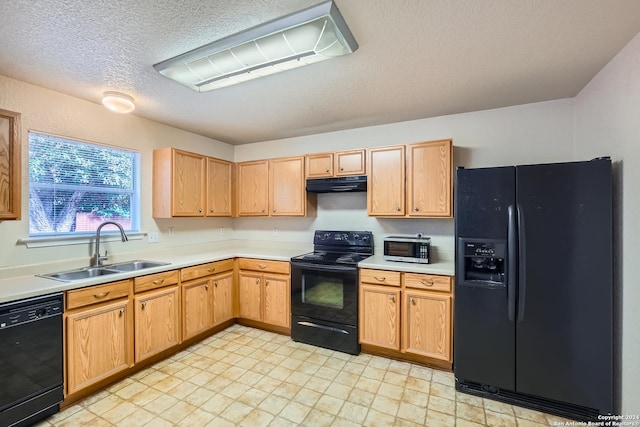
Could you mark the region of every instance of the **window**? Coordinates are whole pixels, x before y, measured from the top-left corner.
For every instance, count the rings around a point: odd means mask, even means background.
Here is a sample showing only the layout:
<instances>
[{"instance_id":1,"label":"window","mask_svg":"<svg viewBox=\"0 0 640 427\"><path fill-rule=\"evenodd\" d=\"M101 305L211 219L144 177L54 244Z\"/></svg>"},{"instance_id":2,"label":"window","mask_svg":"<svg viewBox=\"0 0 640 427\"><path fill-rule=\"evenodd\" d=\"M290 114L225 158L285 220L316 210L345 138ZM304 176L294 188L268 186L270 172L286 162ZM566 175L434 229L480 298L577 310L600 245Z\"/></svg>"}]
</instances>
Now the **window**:
<instances>
[{"instance_id":1,"label":"window","mask_svg":"<svg viewBox=\"0 0 640 427\"><path fill-rule=\"evenodd\" d=\"M94 232L100 223L109 220L118 222L128 231L139 231L139 153L132 151L72 140L60 137L29 132L29 236L71 235Z\"/></svg>"}]
</instances>

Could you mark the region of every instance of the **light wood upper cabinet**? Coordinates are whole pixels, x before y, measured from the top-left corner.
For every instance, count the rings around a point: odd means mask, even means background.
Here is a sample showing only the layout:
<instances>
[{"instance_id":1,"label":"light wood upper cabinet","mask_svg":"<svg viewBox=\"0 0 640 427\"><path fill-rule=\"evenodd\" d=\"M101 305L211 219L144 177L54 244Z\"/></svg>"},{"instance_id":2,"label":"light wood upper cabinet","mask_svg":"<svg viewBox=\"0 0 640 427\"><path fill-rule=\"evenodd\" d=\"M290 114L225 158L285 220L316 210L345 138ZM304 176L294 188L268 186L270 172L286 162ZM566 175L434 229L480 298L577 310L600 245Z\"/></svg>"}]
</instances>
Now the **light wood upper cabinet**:
<instances>
[{"instance_id":1,"label":"light wood upper cabinet","mask_svg":"<svg viewBox=\"0 0 640 427\"><path fill-rule=\"evenodd\" d=\"M304 173L304 156L278 159L269 160L269 197L272 216L304 216L306 213L306 197Z\"/></svg>"},{"instance_id":2,"label":"light wood upper cabinet","mask_svg":"<svg viewBox=\"0 0 640 427\"><path fill-rule=\"evenodd\" d=\"M207 195L206 216L232 216L232 163L223 160L207 157L207 164L206 183Z\"/></svg>"},{"instance_id":3,"label":"light wood upper cabinet","mask_svg":"<svg viewBox=\"0 0 640 427\"><path fill-rule=\"evenodd\" d=\"M405 216L405 151L404 146L388 147L376 148L368 150L368 189L367 194L368 214L371 216Z\"/></svg>"},{"instance_id":4,"label":"light wood upper cabinet","mask_svg":"<svg viewBox=\"0 0 640 427\"><path fill-rule=\"evenodd\" d=\"M434 217L452 217L452 175L453 171L452 140L442 140L408 145L407 150L407 203L409 216Z\"/></svg>"},{"instance_id":5,"label":"light wood upper cabinet","mask_svg":"<svg viewBox=\"0 0 640 427\"><path fill-rule=\"evenodd\" d=\"M403 304L404 308L403 325L404 323L403 351L446 361L451 361L451 296L447 294L414 290L405 290Z\"/></svg>"},{"instance_id":6,"label":"light wood upper cabinet","mask_svg":"<svg viewBox=\"0 0 640 427\"><path fill-rule=\"evenodd\" d=\"M21 158L20 149L21 143L20 134L21 126L19 113L9 111L0 109L0 221L7 220L19 220L21 216Z\"/></svg>"},{"instance_id":7,"label":"light wood upper cabinet","mask_svg":"<svg viewBox=\"0 0 640 427\"><path fill-rule=\"evenodd\" d=\"M172 148L154 149L153 166L153 217L158 218L214 216L231 216L232 202L231 180L232 168L232 163L198 154Z\"/></svg>"},{"instance_id":8,"label":"light wood upper cabinet","mask_svg":"<svg viewBox=\"0 0 640 427\"><path fill-rule=\"evenodd\" d=\"M237 172L237 190L238 216L265 216L269 215L269 164L268 160L262 160L260 161L244 162L236 164Z\"/></svg>"},{"instance_id":9,"label":"light wood upper cabinet","mask_svg":"<svg viewBox=\"0 0 640 427\"><path fill-rule=\"evenodd\" d=\"M362 175L366 173L366 167L365 150L352 150L343 152L329 153L323 153L309 154L305 156L306 160L306 178L320 178L337 176Z\"/></svg>"},{"instance_id":10,"label":"light wood upper cabinet","mask_svg":"<svg viewBox=\"0 0 640 427\"><path fill-rule=\"evenodd\" d=\"M453 149L451 140L440 140L407 145L370 149L368 159L368 215L373 216L396 217L400 216L415 217L449 217L453 215L452 200Z\"/></svg>"}]
</instances>

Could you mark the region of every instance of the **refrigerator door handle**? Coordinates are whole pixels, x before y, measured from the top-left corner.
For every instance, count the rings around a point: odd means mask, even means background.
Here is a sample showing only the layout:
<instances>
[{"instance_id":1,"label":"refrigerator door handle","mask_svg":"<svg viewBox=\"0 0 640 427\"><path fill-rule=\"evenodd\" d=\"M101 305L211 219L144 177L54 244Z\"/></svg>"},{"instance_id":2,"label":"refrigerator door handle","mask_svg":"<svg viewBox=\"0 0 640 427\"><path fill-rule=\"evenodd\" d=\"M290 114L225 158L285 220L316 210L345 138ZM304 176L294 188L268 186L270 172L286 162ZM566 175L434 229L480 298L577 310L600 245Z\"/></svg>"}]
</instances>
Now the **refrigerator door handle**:
<instances>
[{"instance_id":1,"label":"refrigerator door handle","mask_svg":"<svg viewBox=\"0 0 640 427\"><path fill-rule=\"evenodd\" d=\"M508 207L508 243L507 241L508 251L507 278L508 317L510 322L515 322L516 304L517 265L517 230L515 206L510 204Z\"/></svg>"},{"instance_id":2,"label":"refrigerator door handle","mask_svg":"<svg viewBox=\"0 0 640 427\"><path fill-rule=\"evenodd\" d=\"M526 240L525 221L524 214L520 205L518 203L517 208L518 238L518 308L517 306L518 314L518 323L523 321L525 312L526 284Z\"/></svg>"}]
</instances>

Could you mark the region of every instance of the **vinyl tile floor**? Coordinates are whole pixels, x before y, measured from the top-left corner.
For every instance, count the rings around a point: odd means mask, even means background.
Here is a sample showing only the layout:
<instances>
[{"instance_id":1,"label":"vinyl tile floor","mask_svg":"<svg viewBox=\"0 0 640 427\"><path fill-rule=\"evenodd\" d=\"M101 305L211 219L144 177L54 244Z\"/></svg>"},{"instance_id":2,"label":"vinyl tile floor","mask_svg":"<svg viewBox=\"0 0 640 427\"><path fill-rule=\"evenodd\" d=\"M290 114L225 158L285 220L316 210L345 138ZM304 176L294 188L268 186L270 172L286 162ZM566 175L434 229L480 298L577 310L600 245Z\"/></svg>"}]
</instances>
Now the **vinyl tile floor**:
<instances>
[{"instance_id":1,"label":"vinyl tile floor","mask_svg":"<svg viewBox=\"0 0 640 427\"><path fill-rule=\"evenodd\" d=\"M353 356L292 341L289 337L238 325L229 328L94 394L39 423L38 427L116 426L155 427L170 426L209 427L240 426L456 426L460 427L499 426L537 427L558 425L568 420L561 418L455 391L453 374L414 364L366 354Z\"/></svg>"}]
</instances>

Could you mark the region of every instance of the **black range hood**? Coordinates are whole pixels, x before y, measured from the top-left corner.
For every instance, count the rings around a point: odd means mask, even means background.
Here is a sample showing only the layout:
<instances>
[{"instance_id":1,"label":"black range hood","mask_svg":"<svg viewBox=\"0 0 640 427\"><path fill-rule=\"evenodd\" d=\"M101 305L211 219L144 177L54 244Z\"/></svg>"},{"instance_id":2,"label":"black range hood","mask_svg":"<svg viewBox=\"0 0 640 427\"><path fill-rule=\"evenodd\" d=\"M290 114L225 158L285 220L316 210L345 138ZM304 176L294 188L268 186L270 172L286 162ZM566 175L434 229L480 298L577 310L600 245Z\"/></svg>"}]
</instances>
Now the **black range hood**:
<instances>
[{"instance_id":1,"label":"black range hood","mask_svg":"<svg viewBox=\"0 0 640 427\"><path fill-rule=\"evenodd\" d=\"M367 192L367 175L360 175L358 176L352 176L332 178L307 179L306 184L306 191L313 193L352 192Z\"/></svg>"}]
</instances>

